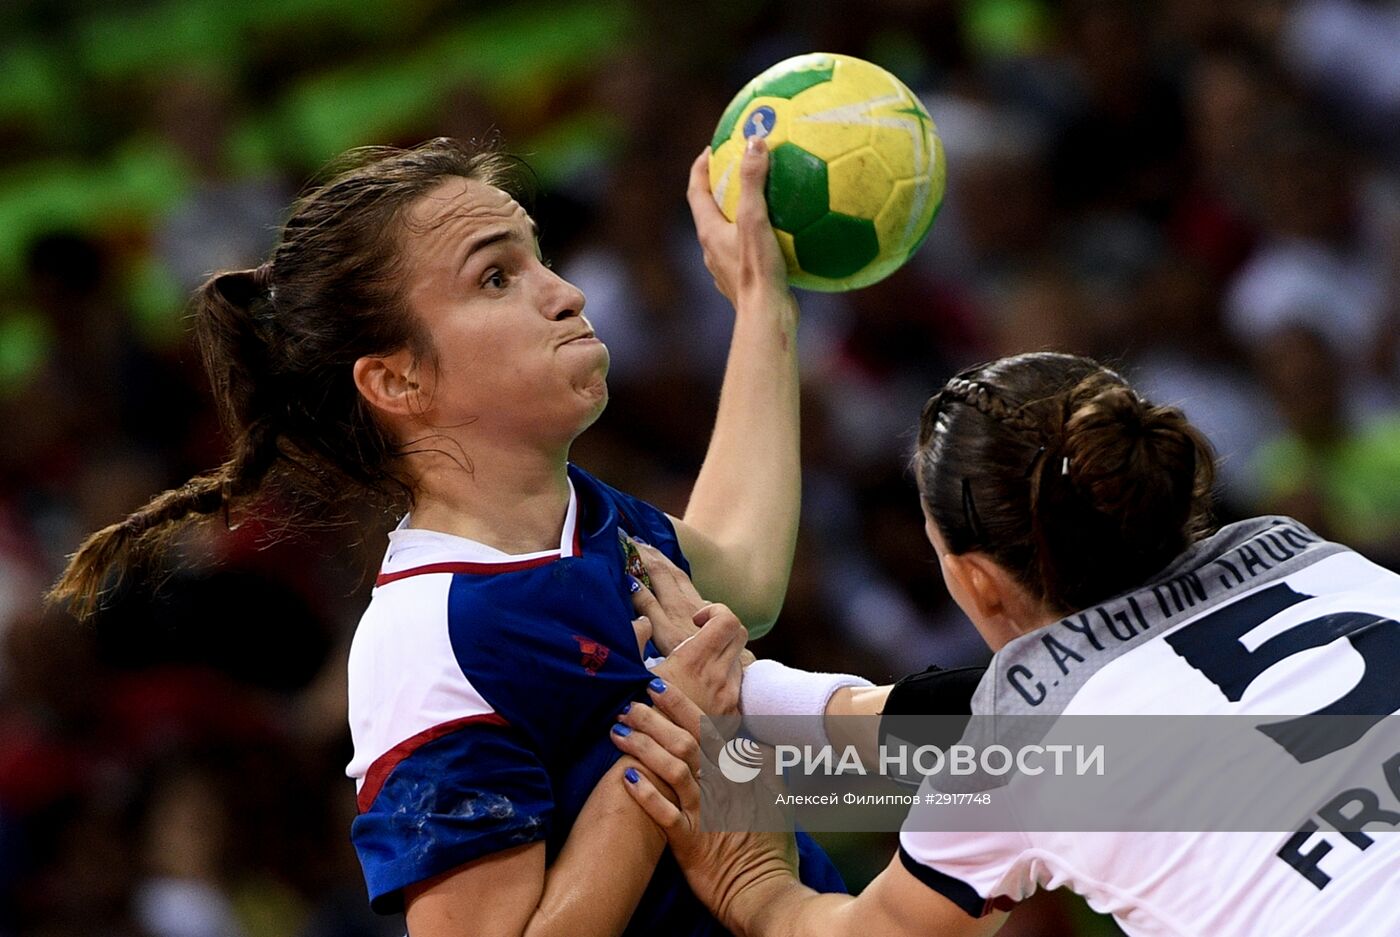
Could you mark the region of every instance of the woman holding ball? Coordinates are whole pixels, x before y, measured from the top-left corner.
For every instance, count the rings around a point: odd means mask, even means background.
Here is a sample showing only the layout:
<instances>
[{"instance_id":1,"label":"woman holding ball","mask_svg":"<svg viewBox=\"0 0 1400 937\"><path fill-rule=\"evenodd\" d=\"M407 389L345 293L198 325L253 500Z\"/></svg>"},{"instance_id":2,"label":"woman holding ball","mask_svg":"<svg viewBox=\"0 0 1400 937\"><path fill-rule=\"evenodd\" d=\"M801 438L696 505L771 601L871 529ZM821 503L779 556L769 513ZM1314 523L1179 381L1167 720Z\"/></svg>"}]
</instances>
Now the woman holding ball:
<instances>
[{"instance_id":1,"label":"woman holding ball","mask_svg":"<svg viewBox=\"0 0 1400 937\"><path fill-rule=\"evenodd\" d=\"M709 607L702 636L649 672L643 647L672 651L695 623L634 619L633 596L648 597L629 571L630 537L651 542L760 633L777 617L789 574L799 506L797 310L764 205L765 147L752 146L742 162L743 198L736 224L726 222L710 196L704 155L692 167L688 196L707 265L736 312L715 430L685 514L676 519L599 481L569 462L570 446L607 403L608 352L584 316L584 297L545 264L510 160L440 138L410 150L375 148L350 154L342 170L298 200L270 258L258 268L212 276L195 297L196 336L233 449L227 461L87 539L52 592L84 616L128 570L145 570L176 535L199 522L231 523L274 505L312 501L330 510L371 501L402 513L350 653L350 716L360 813L351 832L376 910L405 909L414 937L454 934L711 934L720 929L689 892L655 828L614 781L636 770L608 742L614 715L648 687L678 686L718 713L734 709L745 633L727 607ZM828 861L812 847L803 877L820 889L841 887Z\"/></svg>"}]
</instances>

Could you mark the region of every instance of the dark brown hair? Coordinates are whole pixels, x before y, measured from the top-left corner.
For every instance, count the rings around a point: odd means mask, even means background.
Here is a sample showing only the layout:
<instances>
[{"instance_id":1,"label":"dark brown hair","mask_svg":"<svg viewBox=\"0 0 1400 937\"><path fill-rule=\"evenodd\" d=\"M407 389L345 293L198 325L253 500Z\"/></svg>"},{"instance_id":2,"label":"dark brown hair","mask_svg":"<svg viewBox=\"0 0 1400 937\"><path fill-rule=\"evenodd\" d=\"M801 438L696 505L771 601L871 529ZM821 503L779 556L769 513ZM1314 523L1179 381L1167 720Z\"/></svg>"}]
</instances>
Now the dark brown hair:
<instances>
[{"instance_id":1,"label":"dark brown hair","mask_svg":"<svg viewBox=\"0 0 1400 937\"><path fill-rule=\"evenodd\" d=\"M952 554L978 550L991 556L1048 606L1063 613L1085 608L1145 582L1208 529L1215 458L1206 439L1177 408L1156 406L1141 398L1118 374L1089 359L1056 353L1032 353L1006 358L963 371L928 401L922 414L916 464L923 502Z\"/></svg>"},{"instance_id":2,"label":"dark brown hair","mask_svg":"<svg viewBox=\"0 0 1400 937\"><path fill-rule=\"evenodd\" d=\"M474 179L499 188L523 202L528 198L528 171L521 162L490 148L475 148L441 137L413 148L369 147L350 151L327 167L328 179L297 199L269 260L255 269L216 274L195 292L192 314L196 339L232 451L222 466L161 494L121 522L92 534L81 546L48 596L86 617L126 570L153 561L184 526L215 515L230 524L232 515L246 516L275 493L285 504L310 503L330 510L370 500L406 507L413 495L393 466L402 449L377 423L353 382L352 367L357 358L408 348L420 356L433 351L402 297L404 211L422 195L450 176Z\"/></svg>"}]
</instances>

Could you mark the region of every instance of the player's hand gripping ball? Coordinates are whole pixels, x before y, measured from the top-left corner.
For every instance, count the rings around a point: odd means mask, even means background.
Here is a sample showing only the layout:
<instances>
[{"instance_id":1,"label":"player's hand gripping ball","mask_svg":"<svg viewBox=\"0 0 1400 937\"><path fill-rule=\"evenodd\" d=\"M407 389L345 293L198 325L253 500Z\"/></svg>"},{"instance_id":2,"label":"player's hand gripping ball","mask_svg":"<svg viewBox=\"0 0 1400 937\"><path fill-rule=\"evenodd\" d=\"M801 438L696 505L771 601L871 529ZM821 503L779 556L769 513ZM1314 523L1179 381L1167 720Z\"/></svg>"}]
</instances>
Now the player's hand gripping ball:
<instances>
[{"instance_id":1,"label":"player's hand gripping ball","mask_svg":"<svg viewBox=\"0 0 1400 937\"><path fill-rule=\"evenodd\" d=\"M711 143L710 184L718 205L731 222L736 216L740 189L739 166L748 137L764 136L771 154L766 193L770 216L786 259L792 286L830 292L861 288L883 279L904 264L924 241L943 199L946 171L943 149L932 120L916 96L888 71L868 62L845 55L817 53L790 58L768 69L747 84L725 110Z\"/></svg>"}]
</instances>

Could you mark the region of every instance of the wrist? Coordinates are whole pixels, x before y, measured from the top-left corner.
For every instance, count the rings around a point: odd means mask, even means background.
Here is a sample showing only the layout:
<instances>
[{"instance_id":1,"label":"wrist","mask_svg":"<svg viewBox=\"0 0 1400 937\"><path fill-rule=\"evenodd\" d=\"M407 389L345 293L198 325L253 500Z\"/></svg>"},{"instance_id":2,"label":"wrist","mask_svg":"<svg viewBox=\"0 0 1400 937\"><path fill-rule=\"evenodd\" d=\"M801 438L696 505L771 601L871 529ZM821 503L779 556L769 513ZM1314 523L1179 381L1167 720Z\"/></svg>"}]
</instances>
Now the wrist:
<instances>
[{"instance_id":1,"label":"wrist","mask_svg":"<svg viewBox=\"0 0 1400 937\"><path fill-rule=\"evenodd\" d=\"M778 720L761 720L757 723L749 722L747 727L755 739L766 744L791 744L821 747L830 743L825 727L827 708L834 694L845 687L872 687L871 682L855 675L834 673L815 673L788 667L775 660L759 660L744 670L740 699L741 710L746 718L756 716L789 717Z\"/></svg>"},{"instance_id":2,"label":"wrist","mask_svg":"<svg viewBox=\"0 0 1400 937\"><path fill-rule=\"evenodd\" d=\"M744 287L738 293L734 303L737 316L753 313L781 316L795 325L800 312L795 295L785 284L762 283Z\"/></svg>"}]
</instances>

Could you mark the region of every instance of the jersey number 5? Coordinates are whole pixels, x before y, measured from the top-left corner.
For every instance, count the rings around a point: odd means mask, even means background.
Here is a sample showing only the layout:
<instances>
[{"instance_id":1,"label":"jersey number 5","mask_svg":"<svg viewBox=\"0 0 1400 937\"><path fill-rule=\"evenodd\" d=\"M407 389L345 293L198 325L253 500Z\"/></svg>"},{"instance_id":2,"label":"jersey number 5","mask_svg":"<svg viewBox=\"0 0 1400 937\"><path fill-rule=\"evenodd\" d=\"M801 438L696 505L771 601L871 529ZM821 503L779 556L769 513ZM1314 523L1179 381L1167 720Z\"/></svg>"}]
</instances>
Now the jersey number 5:
<instances>
[{"instance_id":1,"label":"jersey number 5","mask_svg":"<svg viewBox=\"0 0 1400 937\"><path fill-rule=\"evenodd\" d=\"M1323 646L1345 636L1364 661L1364 675L1350 691L1324 708L1305 716L1258 726L1260 731L1272 738L1300 762L1306 763L1351 745L1385 717L1400 710L1400 683L1394 676L1400 669L1400 623L1373 613L1339 612L1303 621L1251 648L1242 640L1246 634L1288 608L1313 598L1280 583L1230 603L1166 637L1167 643L1194 668L1217 686L1230 701L1239 701L1249 686L1276 663L1309 649ZM1370 717L1326 725L1308 718L1313 715L1341 715Z\"/></svg>"}]
</instances>

